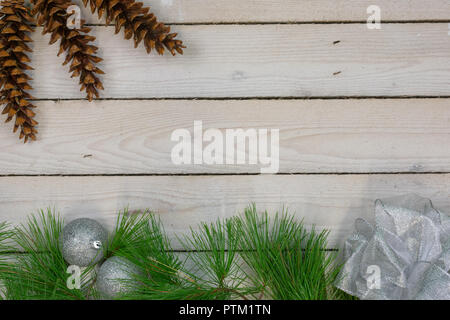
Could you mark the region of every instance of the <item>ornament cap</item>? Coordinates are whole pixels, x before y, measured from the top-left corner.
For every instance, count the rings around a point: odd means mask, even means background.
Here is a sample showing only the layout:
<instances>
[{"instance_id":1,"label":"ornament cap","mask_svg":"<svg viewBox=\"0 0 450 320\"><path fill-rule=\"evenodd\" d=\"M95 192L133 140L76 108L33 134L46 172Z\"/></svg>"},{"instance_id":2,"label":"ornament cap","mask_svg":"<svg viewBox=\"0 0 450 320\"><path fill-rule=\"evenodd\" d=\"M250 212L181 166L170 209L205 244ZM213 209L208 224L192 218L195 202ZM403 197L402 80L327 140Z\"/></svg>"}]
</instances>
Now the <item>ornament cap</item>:
<instances>
[{"instance_id":1,"label":"ornament cap","mask_svg":"<svg viewBox=\"0 0 450 320\"><path fill-rule=\"evenodd\" d=\"M102 242L99 240L94 241L92 243L92 247L95 249L101 249L102 247Z\"/></svg>"}]
</instances>

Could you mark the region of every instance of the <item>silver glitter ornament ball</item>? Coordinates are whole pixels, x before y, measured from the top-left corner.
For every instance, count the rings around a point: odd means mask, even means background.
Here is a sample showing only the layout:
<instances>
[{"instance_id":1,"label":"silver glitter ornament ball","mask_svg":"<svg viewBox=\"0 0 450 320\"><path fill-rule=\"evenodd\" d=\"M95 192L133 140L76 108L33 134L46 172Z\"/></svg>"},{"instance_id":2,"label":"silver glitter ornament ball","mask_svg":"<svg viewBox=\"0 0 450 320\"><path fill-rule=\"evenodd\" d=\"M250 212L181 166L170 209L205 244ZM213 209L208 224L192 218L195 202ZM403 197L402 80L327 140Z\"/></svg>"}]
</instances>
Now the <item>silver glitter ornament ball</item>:
<instances>
[{"instance_id":1,"label":"silver glitter ornament ball","mask_svg":"<svg viewBox=\"0 0 450 320\"><path fill-rule=\"evenodd\" d=\"M81 218L72 221L64 227L60 239L60 243L62 250L63 257L69 264L84 267L97 263L103 258L103 248L106 244L108 235L107 232L100 223L92 219L86 218Z\"/></svg>"},{"instance_id":2,"label":"silver glitter ornament ball","mask_svg":"<svg viewBox=\"0 0 450 320\"><path fill-rule=\"evenodd\" d=\"M143 277L143 272L134 264L125 258L117 256L113 256L105 261L101 266L98 273L96 281L97 288L103 299L112 299L117 297L122 294L132 291L134 285L138 284L134 277L138 275Z\"/></svg>"}]
</instances>

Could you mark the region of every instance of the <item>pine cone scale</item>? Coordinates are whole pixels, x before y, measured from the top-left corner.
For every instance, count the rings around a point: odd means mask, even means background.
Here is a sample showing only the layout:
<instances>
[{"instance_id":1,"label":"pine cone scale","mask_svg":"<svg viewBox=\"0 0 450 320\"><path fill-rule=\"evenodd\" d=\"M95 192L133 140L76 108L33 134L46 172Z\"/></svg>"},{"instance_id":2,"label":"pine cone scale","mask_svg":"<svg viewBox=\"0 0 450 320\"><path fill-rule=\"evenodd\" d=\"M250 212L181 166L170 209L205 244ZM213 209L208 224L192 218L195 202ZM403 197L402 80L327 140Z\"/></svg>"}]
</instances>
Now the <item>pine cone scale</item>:
<instances>
[{"instance_id":1,"label":"pine cone scale","mask_svg":"<svg viewBox=\"0 0 450 320\"><path fill-rule=\"evenodd\" d=\"M83 76L84 73L89 74L88 79L94 79L94 82L101 82L94 74L96 69L89 66L93 63L98 63L103 60L96 56L97 47L90 45L96 38L87 34L92 29L83 25L85 21L81 21L81 25L79 29L70 29L67 22L72 13L66 13L66 9L73 3L69 0L32 0L35 12L38 16L38 24L43 26L43 33L51 33L50 45L60 39L60 48L58 54L59 55L65 51L66 55L63 65L70 64L69 72L71 73L71 77L76 77ZM91 82L84 84L80 77L81 91L85 90L88 101L92 101L93 96L99 97L97 89Z\"/></svg>"},{"instance_id":2,"label":"pine cone scale","mask_svg":"<svg viewBox=\"0 0 450 320\"><path fill-rule=\"evenodd\" d=\"M66 11L73 3L69 0L30 0L34 6L31 12L24 4L24 0L0 0L2 5L0 9L0 103L4 105L2 112L6 117L6 122L14 121L13 132L19 131L19 138L25 142L36 139L38 121L33 118L37 115L33 110L36 106L30 102L33 98L27 91L32 89L28 82L33 79L26 74L26 70L34 70L29 65L30 59L26 53L33 50L26 44L32 40L27 33L33 32L32 24L36 15L37 25L42 27L42 34L50 34L49 45L59 41L59 48L58 55L65 53L64 65L68 64L71 77L79 77L80 91L85 91L87 99L91 101L99 96L98 90L105 90L98 76L105 73L95 65L103 60L97 56L98 47L94 46L95 37L88 34L92 29L84 25L84 21L80 20L80 25L77 29L73 28L73 23L68 23L75 13ZM134 0L82 0L85 6L90 6L92 12L97 11L99 18L104 14L108 24L114 21L116 34L123 30L126 39L133 39L135 48L142 42L148 54L153 50L162 55L167 50L173 55L182 54L185 47L181 41L176 39L177 33L170 33L170 28L159 22L148 6L144 7L142 3Z\"/></svg>"},{"instance_id":3,"label":"pine cone scale","mask_svg":"<svg viewBox=\"0 0 450 320\"><path fill-rule=\"evenodd\" d=\"M32 98L25 90L31 89L27 81L32 79L23 71L33 69L26 64L30 62L30 58L24 53L33 51L24 43L33 41L24 33L33 31L32 27L29 25L32 21L23 0L7 0L1 2L2 7L0 11L0 44L1 49L0 54L0 82L1 86L0 95L0 102L5 105L2 114L7 114L6 122L10 121L15 117L13 133L20 129L19 138L26 142L29 140L35 140L37 131L35 127L38 123L33 119L36 115L31 109L36 107L28 101Z\"/></svg>"},{"instance_id":4,"label":"pine cone scale","mask_svg":"<svg viewBox=\"0 0 450 320\"><path fill-rule=\"evenodd\" d=\"M99 18L105 13L107 24L113 21L115 22L115 33L118 33L123 27L125 39L129 39L133 38L135 47L137 47L142 40L148 53L155 49L160 54L164 54L165 48L173 55L182 54L185 47L181 41L175 39L176 33L170 33L170 28L159 22L154 14L149 12L150 8L144 7L142 2L137 2L134 0L82 0L85 7L89 4L92 12L97 11Z\"/></svg>"}]
</instances>

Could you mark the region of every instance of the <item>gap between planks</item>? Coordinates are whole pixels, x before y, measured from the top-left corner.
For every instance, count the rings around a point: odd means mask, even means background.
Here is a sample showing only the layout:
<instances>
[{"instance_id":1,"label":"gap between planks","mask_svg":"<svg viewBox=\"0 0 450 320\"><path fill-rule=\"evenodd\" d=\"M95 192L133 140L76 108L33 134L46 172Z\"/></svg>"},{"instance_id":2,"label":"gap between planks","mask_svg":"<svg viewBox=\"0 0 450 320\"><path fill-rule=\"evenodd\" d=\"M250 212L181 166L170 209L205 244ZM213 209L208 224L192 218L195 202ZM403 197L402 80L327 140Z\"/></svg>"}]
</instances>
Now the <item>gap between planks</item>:
<instances>
[{"instance_id":1,"label":"gap between planks","mask_svg":"<svg viewBox=\"0 0 450 320\"><path fill-rule=\"evenodd\" d=\"M228 100L235 101L258 100L335 100L369 100L378 99L380 100L395 99L450 99L450 96L444 96L440 95L432 96L415 96L412 95L408 96L320 96L298 97L294 96L290 97L279 96L279 97L206 97L171 97L157 98L159 97L151 98L141 98L137 97L125 98L97 98L92 101L169 101L179 101L184 100L193 101L197 100L214 101L221 101ZM51 101L55 102L64 101L89 101L85 98L41 98L37 99L29 99L36 102L42 101Z\"/></svg>"},{"instance_id":2,"label":"gap between planks","mask_svg":"<svg viewBox=\"0 0 450 320\"><path fill-rule=\"evenodd\" d=\"M254 22L206 22L184 23L176 23L164 24L167 26L204 26L237 25L331 25L335 24L339 25L344 24L366 24L368 21L359 21L296 21L285 21L263 22L256 21ZM385 24L410 24L433 23L450 23L450 20L445 19L441 20L383 20L382 23ZM115 25L113 24L103 24L89 23L84 26L106 26L110 27ZM35 27L37 25L31 25Z\"/></svg>"},{"instance_id":3,"label":"gap between planks","mask_svg":"<svg viewBox=\"0 0 450 320\"><path fill-rule=\"evenodd\" d=\"M450 174L450 171L431 171L413 172L404 170L406 171L390 172L330 172L305 172L289 173L283 172L274 174L248 173L159 173L143 173L121 174L6 174L0 175L0 178L5 177L180 177L223 176L300 176L323 175L331 176L354 175L402 175L406 174L411 175L419 175L423 174L430 175L443 175Z\"/></svg>"}]
</instances>

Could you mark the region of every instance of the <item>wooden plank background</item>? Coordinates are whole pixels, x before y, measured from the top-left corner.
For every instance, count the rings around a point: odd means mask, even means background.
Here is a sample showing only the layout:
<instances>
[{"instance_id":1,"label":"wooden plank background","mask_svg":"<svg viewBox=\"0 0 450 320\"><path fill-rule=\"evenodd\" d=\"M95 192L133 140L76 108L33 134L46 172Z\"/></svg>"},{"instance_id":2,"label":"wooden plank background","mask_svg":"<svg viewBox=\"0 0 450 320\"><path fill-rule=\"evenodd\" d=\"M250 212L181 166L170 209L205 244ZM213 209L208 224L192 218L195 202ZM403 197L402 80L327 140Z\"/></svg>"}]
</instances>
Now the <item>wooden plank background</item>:
<instances>
[{"instance_id":1,"label":"wooden plank background","mask_svg":"<svg viewBox=\"0 0 450 320\"><path fill-rule=\"evenodd\" d=\"M40 101L37 112L40 123L39 142L28 145L21 144L11 137L12 124L0 127L0 148L3 152L0 158L0 174L7 175L78 174L167 174L260 173L260 167L252 165L176 165L171 162L171 151L177 142L171 142L171 133L178 128L185 128L192 132L194 120L202 120L204 129L213 128L276 128L280 130L280 173L307 173L446 172L450 171L450 149L444 147L450 140L450 99L334 99L330 100L157 100L140 101L106 100L88 104L84 101Z\"/></svg>"},{"instance_id":2,"label":"wooden plank background","mask_svg":"<svg viewBox=\"0 0 450 320\"><path fill-rule=\"evenodd\" d=\"M446 0L401 0L397 1L387 0L379 0L375 2L371 0L246 0L141 0L145 5L149 5L160 20L169 23L180 23L184 24L201 23L276 23L299 22L362 22L367 20L367 7L374 4L380 6L382 21L423 21L450 20L450 3ZM81 6L84 19L89 23L99 24L97 17L90 14L90 9L85 9L81 0L73 1Z\"/></svg>"},{"instance_id":3,"label":"wooden plank background","mask_svg":"<svg viewBox=\"0 0 450 320\"><path fill-rule=\"evenodd\" d=\"M102 78L105 88L101 98L199 98L262 97L320 97L363 96L450 96L450 37L447 23L401 24L383 24L383 30L368 30L365 24L251 25L201 25L175 26L188 47L182 57L147 55L142 45L136 51L131 41L123 39L123 35L114 35L114 27L97 26L93 28L100 55L104 60L100 66L106 73ZM67 76L68 66L62 66L65 57L54 58L59 49L57 45L48 46L49 36L42 36L37 31L33 37L35 41L33 59L36 67L33 76L34 97L41 99L65 99L84 98L77 85L78 81Z\"/></svg>"},{"instance_id":4,"label":"wooden plank background","mask_svg":"<svg viewBox=\"0 0 450 320\"><path fill-rule=\"evenodd\" d=\"M88 216L100 221L111 230L117 217L117 209L127 207L132 211L149 207L160 215L167 231L176 249L181 249L177 243L175 235L181 235L188 231L187 225L193 226L202 221L214 221L217 217L224 218L241 213L250 202L255 202L259 210L267 209L272 214L286 206L309 226L314 223L318 228L327 228L332 230L329 240L332 247L340 246L342 241L352 232L355 218L361 217L373 221L373 202L378 198L383 198L410 193L416 193L433 199L437 207L448 212L450 208L450 174L382 175L310 175L216 176L166 176L56 177L0 177L0 200L2 204L3 217L16 224L24 221L25 215L17 215L17 212L34 212L40 208L57 207L67 220Z\"/></svg>"},{"instance_id":5,"label":"wooden plank background","mask_svg":"<svg viewBox=\"0 0 450 320\"><path fill-rule=\"evenodd\" d=\"M450 2L445 0L377 1L383 22L381 30L368 30L366 8L374 3L364 0L144 0L163 21L169 23L188 47L182 57L146 55L142 47L137 49L128 41L82 8L82 17L92 26L102 61L104 91L100 100L89 104L79 91L77 79L69 79L68 66L62 66L63 57L56 57L57 45L47 46L49 37L40 35L40 27L33 35L33 83L39 134L37 142L23 145L12 132L11 124L0 126L0 219L17 224L25 221L28 214L49 206L57 208L67 221L86 216L100 220L111 229L118 211L128 206L133 210L149 208L160 214L176 249L181 249L175 236L199 222L239 214L252 201L258 208L272 212L286 206L307 224L331 229L330 247L339 247L352 230L355 217L373 218L373 201L378 198L414 193L430 198L443 211L450 212ZM175 166L170 159L172 130L184 128L192 130L193 120L202 120L205 128L280 128L280 175L256 175L260 168L248 165L224 166Z\"/></svg>"}]
</instances>

